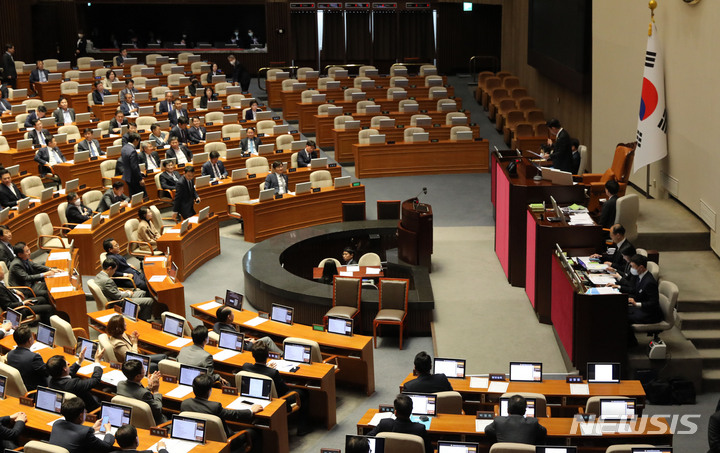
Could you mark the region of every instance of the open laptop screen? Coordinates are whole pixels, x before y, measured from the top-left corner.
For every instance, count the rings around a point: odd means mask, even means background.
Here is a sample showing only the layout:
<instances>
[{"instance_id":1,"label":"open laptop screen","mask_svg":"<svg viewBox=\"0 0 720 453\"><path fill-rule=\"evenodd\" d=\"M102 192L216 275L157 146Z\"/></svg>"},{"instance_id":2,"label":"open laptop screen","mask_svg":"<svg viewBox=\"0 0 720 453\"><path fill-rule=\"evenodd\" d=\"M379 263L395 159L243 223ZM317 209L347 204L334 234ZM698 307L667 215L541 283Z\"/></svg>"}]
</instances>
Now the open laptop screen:
<instances>
[{"instance_id":1,"label":"open laptop screen","mask_svg":"<svg viewBox=\"0 0 720 453\"><path fill-rule=\"evenodd\" d=\"M123 299L123 305L122 314L133 321L137 321L137 318L139 310L139 305L133 302L128 299Z\"/></svg>"},{"instance_id":2,"label":"open laptop screen","mask_svg":"<svg viewBox=\"0 0 720 453\"><path fill-rule=\"evenodd\" d=\"M137 360L141 362L143 366L143 374L146 375L148 374L150 359L148 355L144 355L131 352L126 352L125 358L125 362L132 360Z\"/></svg>"},{"instance_id":3,"label":"open laptop screen","mask_svg":"<svg viewBox=\"0 0 720 453\"><path fill-rule=\"evenodd\" d=\"M78 336L77 341L76 355L79 355L85 348L85 354L81 359L86 359L91 361L95 361L95 355L97 352L99 346L98 342L87 339Z\"/></svg>"},{"instance_id":4,"label":"open laptop screen","mask_svg":"<svg viewBox=\"0 0 720 453\"><path fill-rule=\"evenodd\" d=\"M5 397L6 385L7 377L5 376L0 375L0 399L4 399Z\"/></svg>"},{"instance_id":5,"label":"open laptop screen","mask_svg":"<svg viewBox=\"0 0 720 453\"><path fill-rule=\"evenodd\" d=\"M402 393L411 398L413 405L412 414L416 415L436 416L436 411L437 395L433 394L411 393Z\"/></svg>"},{"instance_id":6,"label":"open laptop screen","mask_svg":"<svg viewBox=\"0 0 720 453\"><path fill-rule=\"evenodd\" d=\"M476 453L479 447L478 443L473 443L453 441L438 441L438 446L437 453Z\"/></svg>"},{"instance_id":7,"label":"open laptop screen","mask_svg":"<svg viewBox=\"0 0 720 453\"><path fill-rule=\"evenodd\" d=\"M272 384L272 379L267 379L257 378L249 376L241 376L241 396L270 400Z\"/></svg>"},{"instance_id":8,"label":"open laptop screen","mask_svg":"<svg viewBox=\"0 0 720 453\"><path fill-rule=\"evenodd\" d=\"M438 358L434 358L434 373L439 374L444 374L448 378L465 378L466 360L462 359Z\"/></svg>"},{"instance_id":9,"label":"open laptop screen","mask_svg":"<svg viewBox=\"0 0 720 453\"><path fill-rule=\"evenodd\" d=\"M6 312L5 316L5 320L11 323L13 329L16 329L19 325L22 318L21 314L15 310L9 308Z\"/></svg>"},{"instance_id":10,"label":"open laptop screen","mask_svg":"<svg viewBox=\"0 0 720 453\"><path fill-rule=\"evenodd\" d=\"M536 417L535 405L536 407L536 400L533 398L526 398L526 410L524 416L527 417ZM508 405L510 398L500 398L500 416L508 416Z\"/></svg>"},{"instance_id":11,"label":"open laptop screen","mask_svg":"<svg viewBox=\"0 0 720 453\"><path fill-rule=\"evenodd\" d=\"M620 382L620 363L591 363L593 362L587 364L587 379L589 383L616 383Z\"/></svg>"},{"instance_id":12,"label":"open laptop screen","mask_svg":"<svg viewBox=\"0 0 720 453\"><path fill-rule=\"evenodd\" d=\"M39 323L37 332L37 336L36 340L39 342L44 344L52 348L54 345L55 328L46 325L41 323Z\"/></svg>"},{"instance_id":13,"label":"open laptop screen","mask_svg":"<svg viewBox=\"0 0 720 453\"><path fill-rule=\"evenodd\" d=\"M180 366L180 371L178 381L179 385L192 386L194 378L199 375L207 373L207 368L193 366L182 364Z\"/></svg>"},{"instance_id":14,"label":"open laptop screen","mask_svg":"<svg viewBox=\"0 0 720 453\"><path fill-rule=\"evenodd\" d=\"M349 336L353 335L353 318L344 318L340 317L328 316L328 324L327 331L331 333Z\"/></svg>"},{"instance_id":15,"label":"open laptop screen","mask_svg":"<svg viewBox=\"0 0 720 453\"><path fill-rule=\"evenodd\" d=\"M219 335L218 346L221 348L242 352L244 343L244 334L235 332L225 331L221 331Z\"/></svg>"},{"instance_id":16,"label":"open laptop screen","mask_svg":"<svg viewBox=\"0 0 720 453\"><path fill-rule=\"evenodd\" d=\"M542 382L542 363L534 363L510 362L509 377L510 375L509 381L532 382Z\"/></svg>"},{"instance_id":17,"label":"open laptop screen","mask_svg":"<svg viewBox=\"0 0 720 453\"><path fill-rule=\"evenodd\" d=\"M631 451L633 453L673 453L673 448L668 446L669 447L640 447L632 448Z\"/></svg>"},{"instance_id":18,"label":"open laptop screen","mask_svg":"<svg viewBox=\"0 0 720 453\"><path fill-rule=\"evenodd\" d=\"M229 306L238 310L242 310L243 295L234 291L226 290L225 305Z\"/></svg>"},{"instance_id":19,"label":"open laptop screen","mask_svg":"<svg viewBox=\"0 0 720 453\"><path fill-rule=\"evenodd\" d=\"M203 443L205 442L206 429L205 422L206 421L198 419L176 415L173 415L172 423L171 438Z\"/></svg>"},{"instance_id":20,"label":"open laptop screen","mask_svg":"<svg viewBox=\"0 0 720 453\"><path fill-rule=\"evenodd\" d=\"M132 407L106 402L101 402L101 418L107 417L107 421L114 427L117 428L129 424L131 419Z\"/></svg>"},{"instance_id":21,"label":"open laptop screen","mask_svg":"<svg viewBox=\"0 0 720 453\"><path fill-rule=\"evenodd\" d=\"M635 416L635 399L617 399L607 398L609 399L602 398L600 401L600 418L605 421L615 421L626 420Z\"/></svg>"},{"instance_id":22,"label":"open laptop screen","mask_svg":"<svg viewBox=\"0 0 720 453\"><path fill-rule=\"evenodd\" d=\"M272 304L271 315L271 320L283 323L292 325L293 321L293 308L277 304Z\"/></svg>"},{"instance_id":23,"label":"open laptop screen","mask_svg":"<svg viewBox=\"0 0 720 453\"><path fill-rule=\"evenodd\" d=\"M346 435L346 451L348 450L348 446L352 438L363 438L367 439L370 447L369 453L384 453L385 451L384 446L385 442L385 438L367 436L351 435Z\"/></svg>"},{"instance_id":24,"label":"open laptop screen","mask_svg":"<svg viewBox=\"0 0 720 453\"><path fill-rule=\"evenodd\" d=\"M311 346L287 342L284 345L284 351L283 358L288 361L303 363L307 364L311 363Z\"/></svg>"},{"instance_id":25,"label":"open laptop screen","mask_svg":"<svg viewBox=\"0 0 720 453\"><path fill-rule=\"evenodd\" d=\"M60 412L64 397L64 392L53 390L45 387L39 386L36 393L36 408L39 409L60 414Z\"/></svg>"},{"instance_id":26,"label":"open laptop screen","mask_svg":"<svg viewBox=\"0 0 720 453\"><path fill-rule=\"evenodd\" d=\"M163 324L163 332L176 336L182 336L183 332L184 324L185 320L172 316L166 315Z\"/></svg>"}]
</instances>

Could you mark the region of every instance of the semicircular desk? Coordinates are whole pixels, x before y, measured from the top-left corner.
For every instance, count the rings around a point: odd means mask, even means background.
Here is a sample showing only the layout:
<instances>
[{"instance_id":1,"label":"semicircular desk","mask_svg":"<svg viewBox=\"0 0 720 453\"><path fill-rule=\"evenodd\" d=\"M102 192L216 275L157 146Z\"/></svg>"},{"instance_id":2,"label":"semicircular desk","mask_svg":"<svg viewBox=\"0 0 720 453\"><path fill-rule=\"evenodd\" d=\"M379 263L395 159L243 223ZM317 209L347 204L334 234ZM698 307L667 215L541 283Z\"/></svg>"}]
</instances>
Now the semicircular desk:
<instances>
[{"instance_id":1,"label":"semicircular desk","mask_svg":"<svg viewBox=\"0 0 720 453\"><path fill-rule=\"evenodd\" d=\"M294 321L307 325L322 324L323 317L332 305L332 285L312 281L312 270L324 257L337 256L354 239L368 240L368 250L384 254L389 250L384 277L410 278L406 331L411 335L429 335L431 322L433 317L434 301L428 270L423 267L411 265L398 261L393 249L397 247L397 230L398 220L367 220L319 225L278 235L260 242L248 251L243 258L243 269L245 285L245 296L257 310L269 312L273 303L294 307ZM378 310L379 290L363 288L359 326L362 333L372 332L372 322Z\"/></svg>"}]
</instances>

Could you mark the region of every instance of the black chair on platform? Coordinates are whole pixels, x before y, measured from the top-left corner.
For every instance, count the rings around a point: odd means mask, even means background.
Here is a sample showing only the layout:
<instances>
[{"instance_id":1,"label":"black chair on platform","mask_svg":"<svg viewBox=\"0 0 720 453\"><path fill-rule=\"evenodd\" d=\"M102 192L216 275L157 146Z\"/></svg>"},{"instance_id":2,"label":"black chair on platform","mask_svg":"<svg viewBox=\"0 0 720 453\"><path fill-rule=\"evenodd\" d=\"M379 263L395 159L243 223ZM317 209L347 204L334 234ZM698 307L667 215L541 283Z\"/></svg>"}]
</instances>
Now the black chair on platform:
<instances>
[{"instance_id":1,"label":"black chair on platform","mask_svg":"<svg viewBox=\"0 0 720 453\"><path fill-rule=\"evenodd\" d=\"M377 216L378 220L400 220L400 208L401 200L377 200Z\"/></svg>"},{"instance_id":2,"label":"black chair on platform","mask_svg":"<svg viewBox=\"0 0 720 453\"><path fill-rule=\"evenodd\" d=\"M365 201L342 201L342 215L343 221L362 221L366 220L366 205Z\"/></svg>"}]
</instances>

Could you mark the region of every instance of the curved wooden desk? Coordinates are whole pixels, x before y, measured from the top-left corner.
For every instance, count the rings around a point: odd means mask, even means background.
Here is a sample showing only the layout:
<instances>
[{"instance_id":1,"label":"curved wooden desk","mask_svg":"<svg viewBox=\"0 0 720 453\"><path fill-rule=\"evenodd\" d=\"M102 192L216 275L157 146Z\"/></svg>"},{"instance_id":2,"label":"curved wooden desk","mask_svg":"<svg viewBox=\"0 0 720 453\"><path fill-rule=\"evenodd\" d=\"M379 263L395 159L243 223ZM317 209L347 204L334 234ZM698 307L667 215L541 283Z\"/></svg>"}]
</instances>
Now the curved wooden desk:
<instances>
[{"instance_id":1,"label":"curved wooden desk","mask_svg":"<svg viewBox=\"0 0 720 453\"><path fill-rule=\"evenodd\" d=\"M25 242L31 249L35 249L37 245L37 234L34 224L34 218L38 213L47 213L53 225L59 226L60 222L57 210L60 203L67 201L64 193L56 192L53 198L43 203L38 202L26 210L20 213L15 210L11 210L9 220L4 224L13 232L13 242ZM19 182L15 184L20 188ZM80 196L84 190L79 191Z\"/></svg>"},{"instance_id":2,"label":"curved wooden desk","mask_svg":"<svg viewBox=\"0 0 720 453\"><path fill-rule=\"evenodd\" d=\"M169 311L180 315L186 317L185 307L184 288L182 284L178 280L174 281L167 276L167 257L163 256L158 257L146 257L144 260L143 270L148 287L150 291L155 297L158 302L167 306ZM155 276L164 278L160 281L153 281Z\"/></svg>"},{"instance_id":3,"label":"curved wooden desk","mask_svg":"<svg viewBox=\"0 0 720 453\"><path fill-rule=\"evenodd\" d=\"M176 225L171 232L165 232L157 240L157 249L164 252L169 249L173 261L178 265L177 280L183 281L198 268L206 262L220 254L219 218L216 214L200 223L191 223L189 230L183 235L179 235L180 225Z\"/></svg>"},{"instance_id":4,"label":"curved wooden desk","mask_svg":"<svg viewBox=\"0 0 720 453\"><path fill-rule=\"evenodd\" d=\"M73 270L77 268L79 257L79 249L74 249L69 261L63 257L69 253L69 249L55 249L49 253L46 259L46 266L59 269L66 272L68 275L60 277L45 277L45 281L51 300L58 312L62 312L67 314L73 327L81 327L88 331L86 300L85 294L82 288L82 282L77 282L71 278Z\"/></svg>"}]
</instances>

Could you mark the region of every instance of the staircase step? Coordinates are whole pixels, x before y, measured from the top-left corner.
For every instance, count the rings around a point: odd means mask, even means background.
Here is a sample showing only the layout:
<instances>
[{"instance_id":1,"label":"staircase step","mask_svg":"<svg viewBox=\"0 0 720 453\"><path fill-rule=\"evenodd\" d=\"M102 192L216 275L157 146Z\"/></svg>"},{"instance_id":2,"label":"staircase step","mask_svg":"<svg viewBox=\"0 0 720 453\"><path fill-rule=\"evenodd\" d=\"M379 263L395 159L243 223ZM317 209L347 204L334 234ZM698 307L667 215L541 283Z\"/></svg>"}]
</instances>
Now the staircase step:
<instances>
[{"instance_id":1,"label":"staircase step","mask_svg":"<svg viewBox=\"0 0 720 453\"><path fill-rule=\"evenodd\" d=\"M689 329L682 331L683 335L695 345L698 350L716 348L720 348L720 332L716 330L709 330Z\"/></svg>"},{"instance_id":2,"label":"staircase step","mask_svg":"<svg viewBox=\"0 0 720 453\"><path fill-rule=\"evenodd\" d=\"M702 380L703 378L702 387L702 392L715 392L720 390L720 369L704 369L702 373Z\"/></svg>"},{"instance_id":3,"label":"staircase step","mask_svg":"<svg viewBox=\"0 0 720 453\"><path fill-rule=\"evenodd\" d=\"M720 348L706 348L704 349L698 349L698 352L702 358L703 365L703 369L707 370L711 370L716 369L720 370Z\"/></svg>"},{"instance_id":4,"label":"staircase step","mask_svg":"<svg viewBox=\"0 0 720 453\"><path fill-rule=\"evenodd\" d=\"M680 292L679 297L677 308L678 312L682 313L695 312L712 312L720 310L720 300L682 300L682 292ZM669 277L668 280L673 281Z\"/></svg>"},{"instance_id":5,"label":"staircase step","mask_svg":"<svg viewBox=\"0 0 720 453\"><path fill-rule=\"evenodd\" d=\"M700 311L696 312L681 312L678 314L681 330L687 330L717 329L720 324L720 311L709 312Z\"/></svg>"}]
</instances>

